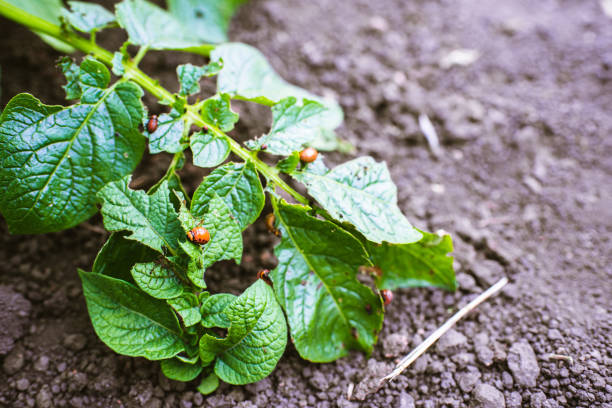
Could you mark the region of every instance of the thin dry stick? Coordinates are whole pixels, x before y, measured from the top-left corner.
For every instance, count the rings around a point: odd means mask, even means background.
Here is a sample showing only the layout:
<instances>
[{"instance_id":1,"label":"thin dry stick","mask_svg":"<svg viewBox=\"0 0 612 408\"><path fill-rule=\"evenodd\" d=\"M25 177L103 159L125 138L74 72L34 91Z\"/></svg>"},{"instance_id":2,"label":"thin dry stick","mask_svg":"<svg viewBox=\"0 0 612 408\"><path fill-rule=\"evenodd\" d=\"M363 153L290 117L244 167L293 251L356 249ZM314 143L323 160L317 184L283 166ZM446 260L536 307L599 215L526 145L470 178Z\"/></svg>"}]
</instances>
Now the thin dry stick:
<instances>
[{"instance_id":1,"label":"thin dry stick","mask_svg":"<svg viewBox=\"0 0 612 408\"><path fill-rule=\"evenodd\" d=\"M480 304L503 288L508 283L508 279L504 277L456 313L434 332L424 341L399 362L391 373L380 379L379 388L387 382L392 380L404 371L409 366L430 347L445 333L461 319Z\"/></svg>"}]
</instances>

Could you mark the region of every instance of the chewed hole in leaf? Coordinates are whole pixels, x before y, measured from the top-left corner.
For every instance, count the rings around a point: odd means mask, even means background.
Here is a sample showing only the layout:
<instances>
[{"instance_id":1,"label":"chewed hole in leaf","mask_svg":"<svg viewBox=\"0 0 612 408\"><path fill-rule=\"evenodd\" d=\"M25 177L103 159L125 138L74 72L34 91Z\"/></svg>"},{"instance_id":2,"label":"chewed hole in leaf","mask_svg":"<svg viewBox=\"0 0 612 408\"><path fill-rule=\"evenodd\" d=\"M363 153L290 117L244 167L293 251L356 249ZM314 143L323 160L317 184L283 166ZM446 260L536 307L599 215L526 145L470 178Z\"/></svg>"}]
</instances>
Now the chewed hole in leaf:
<instances>
[{"instance_id":1,"label":"chewed hole in leaf","mask_svg":"<svg viewBox=\"0 0 612 408\"><path fill-rule=\"evenodd\" d=\"M216 327L215 327L208 329L212 332L211 334L220 339L224 339L227 337L228 333L228 329L224 328Z\"/></svg>"}]
</instances>

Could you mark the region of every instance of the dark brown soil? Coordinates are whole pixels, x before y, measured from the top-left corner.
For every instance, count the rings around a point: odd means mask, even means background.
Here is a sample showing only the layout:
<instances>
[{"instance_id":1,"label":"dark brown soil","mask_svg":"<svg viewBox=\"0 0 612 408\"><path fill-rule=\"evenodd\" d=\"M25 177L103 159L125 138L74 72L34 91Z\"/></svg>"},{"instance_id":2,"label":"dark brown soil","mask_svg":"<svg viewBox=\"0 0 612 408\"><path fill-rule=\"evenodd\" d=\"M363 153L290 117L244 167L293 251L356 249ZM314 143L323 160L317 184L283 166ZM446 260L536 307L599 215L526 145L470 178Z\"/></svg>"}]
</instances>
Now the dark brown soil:
<instances>
[{"instance_id":1,"label":"dark brown soil","mask_svg":"<svg viewBox=\"0 0 612 408\"><path fill-rule=\"evenodd\" d=\"M612 175L612 23L596 1L568 0L478 2L466 0L304 1L260 0L244 6L233 25L231 38L258 46L286 79L317 92L336 95L347 113L341 135L355 144L359 153L386 160L399 187L400 205L418 227L451 231L455 241L459 289L455 294L425 289L398 291L390 308L379 343L370 359L359 352L332 364L318 365L301 361L290 345L276 371L266 380L244 387L224 386L207 398L194 391L196 384L172 383L158 374L158 363L117 356L95 338L87 314L75 268L88 268L106 236L94 231L100 218L66 232L41 236L9 236L3 223L0 231L0 406L15 407L295 407L499 407L612 407L612 255ZM0 26L2 106L17 92L30 91L47 103L62 103L62 76L50 63L60 56L25 30L2 19ZM389 371L395 358L406 353L459 308L504 274L512 280L501 295L482 305L401 376L364 401L346 400L348 384L355 384L354 398L362 395L369 377ZM258 267L273 265L271 239L260 220L245 233L245 255L241 268L225 263L211 273L213 289L238 292L250 283ZM261 111L241 104L242 125L236 133L241 139L264 132L270 118ZM146 59L145 70L173 85L174 68L182 56L156 53ZM427 113L442 139L443 155L435 160L417 126L418 114ZM480 58L468 66L441 67L440 59L459 48L478 49ZM167 158L147 158L138 173L144 185L161 174ZM204 173L189 167L183 172L189 188L194 189ZM347 158L332 154L329 159L338 162ZM163 108L149 101L153 112Z\"/></svg>"}]
</instances>

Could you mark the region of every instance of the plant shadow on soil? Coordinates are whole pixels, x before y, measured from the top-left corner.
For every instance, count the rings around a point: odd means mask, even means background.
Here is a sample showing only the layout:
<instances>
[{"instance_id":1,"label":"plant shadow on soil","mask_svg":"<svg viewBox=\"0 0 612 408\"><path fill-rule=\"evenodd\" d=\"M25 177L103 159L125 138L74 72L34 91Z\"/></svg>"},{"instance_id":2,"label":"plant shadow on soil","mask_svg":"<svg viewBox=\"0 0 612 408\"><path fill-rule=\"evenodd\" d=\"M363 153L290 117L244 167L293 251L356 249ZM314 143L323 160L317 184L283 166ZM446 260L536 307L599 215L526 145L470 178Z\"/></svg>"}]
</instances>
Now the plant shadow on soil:
<instances>
[{"instance_id":1,"label":"plant shadow on soil","mask_svg":"<svg viewBox=\"0 0 612 408\"><path fill-rule=\"evenodd\" d=\"M106 236L97 232L102 223L99 215L70 231L39 236L10 236L0 222L0 406L75 407L297 407L461 407L465 406L610 407L612 403L610 234L612 225L612 195L610 191L612 117L612 22L596 2L506 0L502 2L388 0L379 2L356 0L352 2L259 0L244 6L233 23L230 38L258 46L285 79L318 93L336 95L347 115L339 134L357 147L357 153L387 161L398 187L401 208L419 228L448 230L454 237L459 289L455 294L429 289L399 290L389 308L379 342L371 358L357 352L332 364L318 365L302 361L290 345L274 374L258 383L242 387L224 386L207 398L194 391L196 384L175 383L160 375L157 363L115 355L96 338L88 318L75 268L88 269ZM2 106L15 94L28 90L46 103L63 103L61 72L50 63L60 56L27 31L2 19L1 30ZM364 401L346 399L348 384L356 384L354 397L366 390L369 378L388 372L395 362L468 301L504 274L512 281L501 294L480 306L401 376ZM260 219L244 233L245 253L241 267L228 262L216 266L208 275L212 289L239 292L255 279L257 269L274 266L273 240ZM260 108L240 103L241 123L234 134L242 140L265 132L271 115ZM157 52L144 60L144 70L175 87L174 68L185 56ZM423 112L431 118L441 138L443 155L435 161L418 129L417 116ZM168 157L146 156L135 177L143 187L162 175ZM467 66L442 67L440 63L453 49L476 49L481 57ZM189 165L181 173L190 192L206 173ZM146 103L153 113L164 109L147 96ZM348 158L332 153L327 158L336 164ZM122 41L111 35L111 45ZM208 81L203 92L214 89Z\"/></svg>"}]
</instances>

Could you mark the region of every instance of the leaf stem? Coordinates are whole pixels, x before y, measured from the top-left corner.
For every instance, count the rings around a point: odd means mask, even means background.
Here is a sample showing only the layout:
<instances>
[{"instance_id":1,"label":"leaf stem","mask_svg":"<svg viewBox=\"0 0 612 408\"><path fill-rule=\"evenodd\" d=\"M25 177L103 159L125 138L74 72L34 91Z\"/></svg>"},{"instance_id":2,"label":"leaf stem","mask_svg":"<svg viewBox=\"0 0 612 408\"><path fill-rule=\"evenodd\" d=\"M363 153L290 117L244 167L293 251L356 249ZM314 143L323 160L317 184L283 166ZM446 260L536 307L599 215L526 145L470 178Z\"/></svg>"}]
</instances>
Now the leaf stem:
<instances>
[{"instance_id":1,"label":"leaf stem","mask_svg":"<svg viewBox=\"0 0 612 408\"><path fill-rule=\"evenodd\" d=\"M132 63L135 69L136 66L137 67L146 54L149 48L148 46L143 46L141 47L140 47L135 57L133 58Z\"/></svg>"},{"instance_id":2,"label":"leaf stem","mask_svg":"<svg viewBox=\"0 0 612 408\"><path fill-rule=\"evenodd\" d=\"M57 25L35 16L4 0L0 0L0 14L28 28L37 33L45 34L55 38L71 46L76 49L91 55L107 65L112 66L113 54L87 39L83 38L76 34L68 31ZM284 190L300 203L307 204L308 200L285 182L280 176L278 170L266 164L213 124L208 122L195 110L188 106L187 113L194 124L202 128L206 127L214 134L227 140L233 153L245 161L249 160L253 162L256 168L266 179ZM125 64L125 78L131 79L157 98L160 102L172 105L177 102L175 96L164 88L156 81L140 70L137 66L147 50L147 47L141 47L135 58ZM206 47L201 47L195 50L199 53L211 50Z\"/></svg>"}]
</instances>

